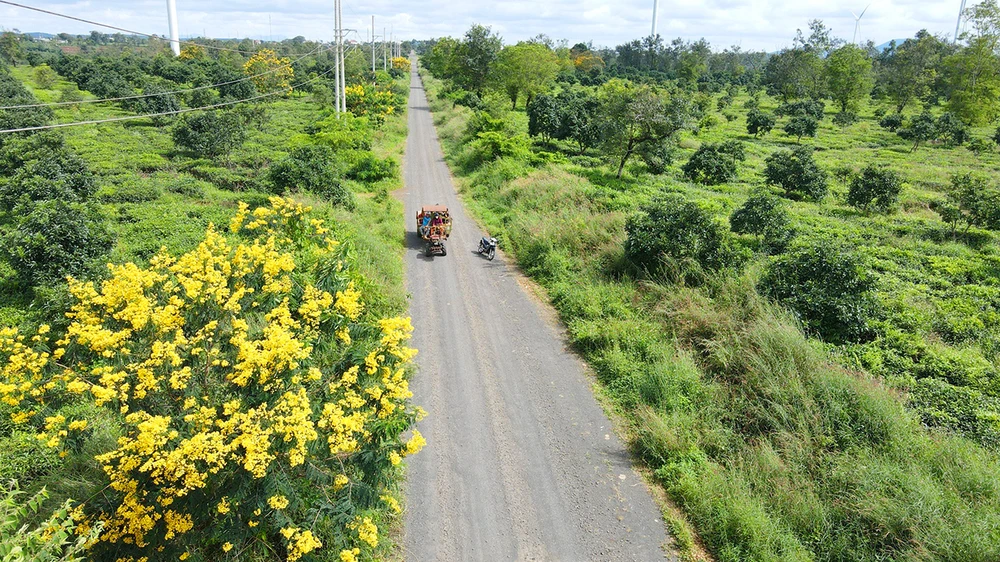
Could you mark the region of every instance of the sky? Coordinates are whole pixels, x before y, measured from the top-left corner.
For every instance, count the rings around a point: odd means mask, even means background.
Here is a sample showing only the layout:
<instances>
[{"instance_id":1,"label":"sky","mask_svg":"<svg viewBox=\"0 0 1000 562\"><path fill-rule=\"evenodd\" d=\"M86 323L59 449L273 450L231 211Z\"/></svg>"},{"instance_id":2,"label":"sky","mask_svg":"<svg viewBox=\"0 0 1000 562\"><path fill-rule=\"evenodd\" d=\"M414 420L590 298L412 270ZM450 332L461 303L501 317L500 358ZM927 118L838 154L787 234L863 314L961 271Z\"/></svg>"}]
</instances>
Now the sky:
<instances>
[{"instance_id":1,"label":"sky","mask_svg":"<svg viewBox=\"0 0 1000 562\"><path fill-rule=\"evenodd\" d=\"M872 1L861 21L858 41L873 40L876 44L912 36L921 29L952 37L961 0L707 0L695 1L659 0L656 31L668 41L678 37L690 42L705 37L717 51L736 44L745 50L774 51L791 45L796 29L806 30L809 19L822 19L838 37L852 41L856 24L851 12L859 13ZM353 38L364 40L371 35L371 15L375 16L376 35L389 34L398 39L423 39L446 36L460 37L474 22L490 26L509 44L541 34L572 44L591 41L594 46L613 46L650 34L654 0L502 0L485 3L466 0L425 0L406 2L342 0L345 27L354 30ZM333 38L333 0L198 0L176 0L181 36L240 37L280 39L302 35L309 39L329 40ZM11 0L24 4L145 33L167 35L166 0L93 0L70 2L39 0ZM0 4L0 29L88 34L95 26Z\"/></svg>"}]
</instances>

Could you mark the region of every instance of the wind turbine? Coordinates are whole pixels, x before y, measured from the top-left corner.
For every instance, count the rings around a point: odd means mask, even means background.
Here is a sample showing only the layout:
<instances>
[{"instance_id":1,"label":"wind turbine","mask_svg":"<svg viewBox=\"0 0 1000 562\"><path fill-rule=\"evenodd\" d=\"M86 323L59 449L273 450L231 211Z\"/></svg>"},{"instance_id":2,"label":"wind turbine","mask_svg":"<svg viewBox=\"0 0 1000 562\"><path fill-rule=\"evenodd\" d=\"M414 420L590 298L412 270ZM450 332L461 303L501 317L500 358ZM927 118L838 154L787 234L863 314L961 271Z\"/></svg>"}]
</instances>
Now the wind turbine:
<instances>
[{"instance_id":1,"label":"wind turbine","mask_svg":"<svg viewBox=\"0 0 1000 562\"><path fill-rule=\"evenodd\" d=\"M953 43L957 43L959 35L959 30L961 23L962 17L964 13L966 6L966 0L962 0L958 17L956 24L955 32L953 40Z\"/></svg>"},{"instance_id":2,"label":"wind turbine","mask_svg":"<svg viewBox=\"0 0 1000 562\"><path fill-rule=\"evenodd\" d=\"M854 12L851 12L852 16L854 16L856 23L854 34L854 38L852 42L856 45L857 37L859 33L860 29L860 21L863 16L866 12L870 5L870 4L858 15L854 14Z\"/></svg>"}]
</instances>

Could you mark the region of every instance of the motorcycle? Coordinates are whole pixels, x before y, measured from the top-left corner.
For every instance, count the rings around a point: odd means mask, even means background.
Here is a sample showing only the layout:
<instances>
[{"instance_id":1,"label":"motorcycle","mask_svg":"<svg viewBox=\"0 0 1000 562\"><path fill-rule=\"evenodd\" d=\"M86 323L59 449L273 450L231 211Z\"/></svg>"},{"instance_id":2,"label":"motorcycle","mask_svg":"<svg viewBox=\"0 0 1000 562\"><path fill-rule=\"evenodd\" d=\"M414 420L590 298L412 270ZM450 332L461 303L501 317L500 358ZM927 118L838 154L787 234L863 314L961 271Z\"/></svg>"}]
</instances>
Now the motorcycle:
<instances>
[{"instance_id":1,"label":"motorcycle","mask_svg":"<svg viewBox=\"0 0 1000 562\"><path fill-rule=\"evenodd\" d=\"M481 255L485 255L488 260L494 260L498 244L497 238L484 236L479 242L478 253Z\"/></svg>"}]
</instances>

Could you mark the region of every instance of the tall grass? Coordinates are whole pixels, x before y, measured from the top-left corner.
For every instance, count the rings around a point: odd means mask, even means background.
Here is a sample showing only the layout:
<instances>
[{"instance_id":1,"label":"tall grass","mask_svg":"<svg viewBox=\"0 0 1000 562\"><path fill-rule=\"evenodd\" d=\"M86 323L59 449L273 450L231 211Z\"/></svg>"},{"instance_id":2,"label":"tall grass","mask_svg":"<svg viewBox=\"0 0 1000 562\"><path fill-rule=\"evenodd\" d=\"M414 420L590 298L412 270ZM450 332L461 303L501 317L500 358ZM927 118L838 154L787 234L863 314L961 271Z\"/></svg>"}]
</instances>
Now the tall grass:
<instances>
[{"instance_id":1,"label":"tall grass","mask_svg":"<svg viewBox=\"0 0 1000 562\"><path fill-rule=\"evenodd\" d=\"M503 239L520 266L542 284L566 325L575 348L591 363L605 392L628 423L632 449L686 515L711 553L720 561L1000 560L1000 461L995 454L963 438L925 429L898 393L872 374L840 366L822 344L808 339L791 315L769 303L756 292L757 269L701 276L697 289L661 279L685 279L698 273L685 264L669 265L678 274L658 277L661 281L637 280L626 274L621 247L625 215L648 195L648 185L605 182L599 171L586 172L559 164L533 168L521 162L502 159L468 173L460 180L472 210L492 233ZM468 111L433 100L439 84L427 80L448 162L461 162L464 144L460 141ZM729 199L707 198L726 210ZM668 179L658 190L676 188Z\"/></svg>"}]
</instances>

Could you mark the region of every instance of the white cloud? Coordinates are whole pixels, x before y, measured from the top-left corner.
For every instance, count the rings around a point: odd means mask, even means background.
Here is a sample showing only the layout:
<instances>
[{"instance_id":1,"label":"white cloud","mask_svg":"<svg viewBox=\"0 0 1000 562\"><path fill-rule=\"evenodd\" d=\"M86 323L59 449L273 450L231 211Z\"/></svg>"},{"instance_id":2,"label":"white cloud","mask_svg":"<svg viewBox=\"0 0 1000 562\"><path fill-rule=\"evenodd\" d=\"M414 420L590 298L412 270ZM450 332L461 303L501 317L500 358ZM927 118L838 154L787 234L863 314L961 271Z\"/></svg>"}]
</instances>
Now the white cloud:
<instances>
[{"instance_id":1,"label":"white cloud","mask_svg":"<svg viewBox=\"0 0 1000 562\"><path fill-rule=\"evenodd\" d=\"M343 4L345 26L355 30L355 38L365 39L370 34L371 14L376 14L376 35L391 27L395 37L421 39L448 35L459 37L475 22L491 26L510 43L543 33L555 39L566 39L571 43L591 41L596 45L613 46L650 33L652 0L512 0L480 4L465 0L436 0L407 4L382 0L373 0L363 5L347 0ZM840 37L851 40L855 23L850 11L860 12L869 0L849 0L833 3L817 0L716 0L690 1L666 0L660 1L657 31L668 41L677 36L690 41L705 37L717 50L737 43L745 49L773 50L790 45L797 28L805 29L810 19L821 19ZM179 23L182 35L239 36L256 38L305 36L311 39L331 39L334 32L331 0L245 0L234 2L177 0ZM959 3L928 0L875 0L862 20L859 40L871 39L877 43L912 36L921 29L945 35L952 35ZM165 3L161 0L95 0L51 2L36 0L34 6L147 33L166 34ZM88 33L94 26L3 5L0 9L0 26L28 31Z\"/></svg>"}]
</instances>

